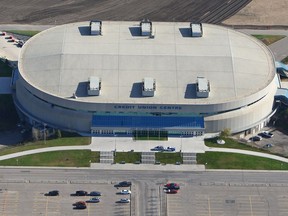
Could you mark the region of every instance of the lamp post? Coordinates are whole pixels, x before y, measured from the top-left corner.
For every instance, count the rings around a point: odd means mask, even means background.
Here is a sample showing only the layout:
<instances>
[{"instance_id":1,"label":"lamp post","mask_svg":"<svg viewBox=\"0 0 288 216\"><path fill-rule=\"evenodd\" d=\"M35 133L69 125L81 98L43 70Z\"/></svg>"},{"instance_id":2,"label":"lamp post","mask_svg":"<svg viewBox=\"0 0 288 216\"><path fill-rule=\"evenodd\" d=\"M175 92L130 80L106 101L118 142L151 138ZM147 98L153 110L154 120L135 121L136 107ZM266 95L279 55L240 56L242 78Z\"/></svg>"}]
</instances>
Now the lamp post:
<instances>
[{"instance_id":1,"label":"lamp post","mask_svg":"<svg viewBox=\"0 0 288 216\"><path fill-rule=\"evenodd\" d=\"M182 134L180 135L181 141L180 148L180 152L182 152Z\"/></svg>"},{"instance_id":2,"label":"lamp post","mask_svg":"<svg viewBox=\"0 0 288 216\"><path fill-rule=\"evenodd\" d=\"M43 134L44 144L46 144L46 125L47 124L43 123Z\"/></svg>"},{"instance_id":3,"label":"lamp post","mask_svg":"<svg viewBox=\"0 0 288 216\"><path fill-rule=\"evenodd\" d=\"M114 152L115 156L116 156L116 149L117 151L116 146L116 136L118 135L114 134L114 147L115 151L114 149L115 154Z\"/></svg>"}]
</instances>

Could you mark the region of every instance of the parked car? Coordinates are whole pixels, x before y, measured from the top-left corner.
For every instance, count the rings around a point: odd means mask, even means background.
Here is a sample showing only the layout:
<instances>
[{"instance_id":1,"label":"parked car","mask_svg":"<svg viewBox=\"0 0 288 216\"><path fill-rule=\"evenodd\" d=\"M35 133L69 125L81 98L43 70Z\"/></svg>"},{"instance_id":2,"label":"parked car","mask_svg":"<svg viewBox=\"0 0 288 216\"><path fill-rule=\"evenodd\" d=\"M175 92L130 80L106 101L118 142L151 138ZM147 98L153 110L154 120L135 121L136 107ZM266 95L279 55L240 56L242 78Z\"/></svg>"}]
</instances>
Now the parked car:
<instances>
[{"instance_id":1,"label":"parked car","mask_svg":"<svg viewBox=\"0 0 288 216\"><path fill-rule=\"evenodd\" d=\"M78 201L78 202L71 204L73 205L75 209L86 209L87 207L85 202L83 201Z\"/></svg>"},{"instance_id":2,"label":"parked car","mask_svg":"<svg viewBox=\"0 0 288 216\"><path fill-rule=\"evenodd\" d=\"M152 147L151 151L165 151L165 148L162 146L157 146L153 148Z\"/></svg>"},{"instance_id":3,"label":"parked car","mask_svg":"<svg viewBox=\"0 0 288 216\"><path fill-rule=\"evenodd\" d=\"M165 189L170 189L179 190L180 189L180 185L176 183L169 183L165 185L164 184Z\"/></svg>"},{"instance_id":4,"label":"parked car","mask_svg":"<svg viewBox=\"0 0 288 216\"><path fill-rule=\"evenodd\" d=\"M265 145L264 144L263 148L269 148L273 147L273 144L270 143Z\"/></svg>"},{"instance_id":5,"label":"parked car","mask_svg":"<svg viewBox=\"0 0 288 216\"><path fill-rule=\"evenodd\" d=\"M57 190L52 190L54 191L50 191L44 195L48 196L58 196L59 195L59 191Z\"/></svg>"},{"instance_id":6,"label":"parked car","mask_svg":"<svg viewBox=\"0 0 288 216\"><path fill-rule=\"evenodd\" d=\"M22 40L18 40L17 42L17 46L20 47L22 47L23 46L25 42Z\"/></svg>"},{"instance_id":7,"label":"parked car","mask_svg":"<svg viewBox=\"0 0 288 216\"><path fill-rule=\"evenodd\" d=\"M252 141L258 141L262 140L262 137L260 136L254 136L249 139Z\"/></svg>"},{"instance_id":8,"label":"parked car","mask_svg":"<svg viewBox=\"0 0 288 216\"><path fill-rule=\"evenodd\" d=\"M118 193L123 195L127 195L131 194L131 191L130 190L122 190Z\"/></svg>"},{"instance_id":9,"label":"parked car","mask_svg":"<svg viewBox=\"0 0 288 216\"><path fill-rule=\"evenodd\" d=\"M174 147L168 147L164 150L169 152L173 152L177 149Z\"/></svg>"},{"instance_id":10,"label":"parked car","mask_svg":"<svg viewBox=\"0 0 288 216\"><path fill-rule=\"evenodd\" d=\"M119 182L116 186L117 187L129 187L133 184L129 181L121 181L123 182Z\"/></svg>"},{"instance_id":11,"label":"parked car","mask_svg":"<svg viewBox=\"0 0 288 216\"><path fill-rule=\"evenodd\" d=\"M174 194L178 193L178 190L174 189L164 189L164 192L168 194Z\"/></svg>"},{"instance_id":12,"label":"parked car","mask_svg":"<svg viewBox=\"0 0 288 216\"><path fill-rule=\"evenodd\" d=\"M275 135L274 134L268 131L264 131L258 134L259 135L265 138L271 138Z\"/></svg>"},{"instance_id":13,"label":"parked car","mask_svg":"<svg viewBox=\"0 0 288 216\"><path fill-rule=\"evenodd\" d=\"M92 196L101 196L102 195L101 192L96 191L92 191L92 193L91 191L89 195Z\"/></svg>"},{"instance_id":14,"label":"parked car","mask_svg":"<svg viewBox=\"0 0 288 216\"><path fill-rule=\"evenodd\" d=\"M96 203L100 202L100 198L96 197L93 197L85 202L90 203Z\"/></svg>"},{"instance_id":15,"label":"parked car","mask_svg":"<svg viewBox=\"0 0 288 216\"><path fill-rule=\"evenodd\" d=\"M122 203L130 203L130 199L126 198L122 198L124 199L121 199L117 202Z\"/></svg>"},{"instance_id":16,"label":"parked car","mask_svg":"<svg viewBox=\"0 0 288 216\"><path fill-rule=\"evenodd\" d=\"M79 190L80 191L76 191L75 195L78 196L84 196L88 195L88 192L87 191Z\"/></svg>"}]
</instances>

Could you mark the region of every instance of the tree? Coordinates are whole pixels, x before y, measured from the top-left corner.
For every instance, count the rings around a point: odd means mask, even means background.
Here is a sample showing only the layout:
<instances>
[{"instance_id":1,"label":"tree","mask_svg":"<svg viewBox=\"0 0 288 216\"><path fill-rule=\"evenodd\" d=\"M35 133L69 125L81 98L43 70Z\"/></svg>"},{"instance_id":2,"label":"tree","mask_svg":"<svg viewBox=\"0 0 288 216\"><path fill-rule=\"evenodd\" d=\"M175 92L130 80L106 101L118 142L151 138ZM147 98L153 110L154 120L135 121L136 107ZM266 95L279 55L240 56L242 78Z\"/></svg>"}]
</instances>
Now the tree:
<instances>
[{"instance_id":1,"label":"tree","mask_svg":"<svg viewBox=\"0 0 288 216\"><path fill-rule=\"evenodd\" d=\"M224 128L220 133L220 137L221 139L226 138L231 135L231 129L229 128Z\"/></svg>"}]
</instances>

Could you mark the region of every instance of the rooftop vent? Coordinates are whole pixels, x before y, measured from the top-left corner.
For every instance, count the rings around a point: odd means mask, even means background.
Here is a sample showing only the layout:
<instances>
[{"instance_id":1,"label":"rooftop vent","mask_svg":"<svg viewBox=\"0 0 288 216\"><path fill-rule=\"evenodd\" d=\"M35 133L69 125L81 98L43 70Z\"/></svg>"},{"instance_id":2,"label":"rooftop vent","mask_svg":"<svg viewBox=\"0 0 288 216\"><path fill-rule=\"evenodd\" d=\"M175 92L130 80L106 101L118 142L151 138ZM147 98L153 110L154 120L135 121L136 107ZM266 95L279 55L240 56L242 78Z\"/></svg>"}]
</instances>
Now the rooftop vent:
<instances>
[{"instance_id":1,"label":"rooftop vent","mask_svg":"<svg viewBox=\"0 0 288 216\"><path fill-rule=\"evenodd\" d=\"M143 79L142 84L142 96L147 97L153 97L154 95L155 90L156 92L156 83L155 79L148 77L147 77Z\"/></svg>"},{"instance_id":2,"label":"rooftop vent","mask_svg":"<svg viewBox=\"0 0 288 216\"><path fill-rule=\"evenodd\" d=\"M101 35L102 33L102 21L97 20L94 20L90 21L90 34L93 35Z\"/></svg>"},{"instance_id":3,"label":"rooftop vent","mask_svg":"<svg viewBox=\"0 0 288 216\"><path fill-rule=\"evenodd\" d=\"M88 81L87 90L88 95L95 96L96 96L100 95L101 85L101 79L99 77L91 76Z\"/></svg>"},{"instance_id":4,"label":"rooftop vent","mask_svg":"<svg viewBox=\"0 0 288 216\"><path fill-rule=\"evenodd\" d=\"M141 36L149 36L149 38L152 34L152 22L148 19L143 19L140 23L140 32Z\"/></svg>"},{"instance_id":5,"label":"rooftop vent","mask_svg":"<svg viewBox=\"0 0 288 216\"><path fill-rule=\"evenodd\" d=\"M197 23L199 24L195 23L190 23L191 32L191 36L194 37L202 37L203 35L202 23Z\"/></svg>"},{"instance_id":6,"label":"rooftop vent","mask_svg":"<svg viewBox=\"0 0 288 216\"><path fill-rule=\"evenodd\" d=\"M210 88L210 84L208 80L206 78L202 77L197 77L197 81L196 86L197 97L202 98L208 98L209 96Z\"/></svg>"}]
</instances>

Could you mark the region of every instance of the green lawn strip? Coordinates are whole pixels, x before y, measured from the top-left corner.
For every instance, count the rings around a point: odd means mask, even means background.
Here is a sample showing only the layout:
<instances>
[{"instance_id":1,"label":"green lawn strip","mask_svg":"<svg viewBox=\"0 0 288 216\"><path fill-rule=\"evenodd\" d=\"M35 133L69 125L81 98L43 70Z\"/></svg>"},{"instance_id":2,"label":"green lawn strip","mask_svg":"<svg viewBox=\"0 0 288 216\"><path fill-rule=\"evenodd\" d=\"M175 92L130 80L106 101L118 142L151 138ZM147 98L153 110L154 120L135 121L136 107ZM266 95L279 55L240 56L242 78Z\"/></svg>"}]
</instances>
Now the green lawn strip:
<instances>
[{"instance_id":1,"label":"green lawn strip","mask_svg":"<svg viewBox=\"0 0 288 216\"><path fill-rule=\"evenodd\" d=\"M214 138L210 139L205 139L205 145L209 147L222 148L231 148L245 150L255 151L258 152L269 153L269 152L263 149L256 148L248 145L246 144L240 143L237 141L230 138L225 138L225 144L221 145L222 144L217 144L217 139L220 139L218 138Z\"/></svg>"},{"instance_id":2,"label":"green lawn strip","mask_svg":"<svg viewBox=\"0 0 288 216\"><path fill-rule=\"evenodd\" d=\"M283 62L281 63L288 64L288 56L280 61Z\"/></svg>"},{"instance_id":3,"label":"green lawn strip","mask_svg":"<svg viewBox=\"0 0 288 216\"><path fill-rule=\"evenodd\" d=\"M285 35L251 35L253 36L260 40L266 45L267 45L267 46L272 44L279 40L280 40L286 37Z\"/></svg>"},{"instance_id":4,"label":"green lawn strip","mask_svg":"<svg viewBox=\"0 0 288 216\"><path fill-rule=\"evenodd\" d=\"M39 33L41 31L35 31L21 30L6 30L8 31L4 31L8 33L21 35L31 37Z\"/></svg>"},{"instance_id":5,"label":"green lawn strip","mask_svg":"<svg viewBox=\"0 0 288 216\"><path fill-rule=\"evenodd\" d=\"M141 159L141 153L139 152L116 152L116 154L114 158L114 162L117 163L121 163L119 162L125 161L125 163L135 163L136 161L140 161Z\"/></svg>"},{"instance_id":6,"label":"green lawn strip","mask_svg":"<svg viewBox=\"0 0 288 216\"><path fill-rule=\"evenodd\" d=\"M9 130L15 128L17 123L19 120L14 104L13 100L12 95L8 94L2 94L4 95L0 95L0 131Z\"/></svg>"},{"instance_id":7,"label":"green lawn strip","mask_svg":"<svg viewBox=\"0 0 288 216\"><path fill-rule=\"evenodd\" d=\"M204 153L198 153L197 156L197 164L204 164L207 169L237 169L258 170L288 170L288 163L286 163L279 161L271 159L260 157L235 153L213 152L208 152Z\"/></svg>"},{"instance_id":8,"label":"green lawn strip","mask_svg":"<svg viewBox=\"0 0 288 216\"><path fill-rule=\"evenodd\" d=\"M65 151L60 151L48 152L36 154L29 155L11 159L0 161L0 165L5 166L47 166L68 167L90 167L90 162L94 162L93 158L94 159L97 158L97 152L92 152L89 150L69 150ZM99 151L98 154L99 156Z\"/></svg>"},{"instance_id":9,"label":"green lawn strip","mask_svg":"<svg viewBox=\"0 0 288 216\"><path fill-rule=\"evenodd\" d=\"M12 75L12 69L13 68L9 67L8 62L5 58L1 57L0 62L0 77L11 77Z\"/></svg>"},{"instance_id":10,"label":"green lawn strip","mask_svg":"<svg viewBox=\"0 0 288 216\"><path fill-rule=\"evenodd\" d=\"M171 164L175 164L176 162L180 162L182 163L183 161L181 155L182 154L178 152L176 153L168 153L159 152L155 153L155 160L161 162L159 163Z\"/></svg>"},{"instance_id":11,"label":"green lawn strip","mask_svg":"<svg viewBox=\"0 0 288 216\"><path fill-rule=\"evenodd\" d=\"M23 151L41 148L51 147L60 146L87 145L91 143L91 138L89 137L63 137L61 138L49 140L46 140L46 144L44 144L44 140L40 141L24 144L26 145L21 145L3 148L4 149L0 149L0 155L5 155Z\"/></svg>"}]
</instances>

